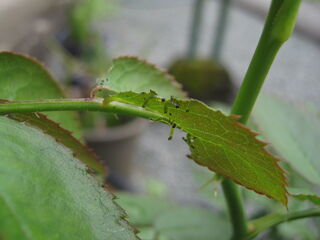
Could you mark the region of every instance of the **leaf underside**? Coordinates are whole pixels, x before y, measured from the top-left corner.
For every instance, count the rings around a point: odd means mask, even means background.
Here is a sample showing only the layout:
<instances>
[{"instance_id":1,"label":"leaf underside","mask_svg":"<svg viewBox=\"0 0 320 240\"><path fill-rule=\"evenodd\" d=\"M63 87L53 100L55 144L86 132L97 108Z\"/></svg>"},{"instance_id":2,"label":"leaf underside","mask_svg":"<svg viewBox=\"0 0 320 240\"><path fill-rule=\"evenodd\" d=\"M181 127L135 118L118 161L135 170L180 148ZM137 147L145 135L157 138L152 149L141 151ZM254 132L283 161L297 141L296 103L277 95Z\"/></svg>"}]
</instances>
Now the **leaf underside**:
<instances>
[{"instance_id":1,"label":"leaf underside","mask_svg":"<svg viewBox=\"0 0 320 240\"><path fill-rule=\"evenodd\" d=\"M265 150L266 143L259 141L255 138L256 134L237 122L237 118L233 116L228 117L224 115L219 111L215 111L197 100L180 100L173 98L169 99L159 98L155 96L154 92L140 94L132 92L124 92L105 98L105 105L110 101L116 101L142 107L162 117L150 120L166 123L172 127L181 129L187 133L185 140L189 146L191 154L188 156L199 164L207 167L213 171L231 179L240 184L259 193L280 201L285 205L287 204L287 193L285 187L285 179L283 171L278 165L278 159Z\"/></svg>"},{"instance_id":2,"label":"leaf underside","mask_svg":"<svg viewBox=\"0 0 320 240\"><path fill-rule=\"evenodd\" d=\"M313 183L320 184L320 163L319 159L320 151L319 145L320 133L320 121L319 114L314 106L305 104L300 106L288 103L274 96L270 96L263 94L259 98L253 113L253 120L255 121L258 128L267 140L273 143L273 147L279 155L285 159L290 164L294 170L306 179Z\"/></svg>"},{"instance_id":3,"label":"leaf underside","mask_svg":"<svg viewBox=\"0 0 320 240\"><path fill-rule=\"evenodd\" d=\"M160 117L151 120L162 122L171 126L172 130L176 127L181 129L187 133L185 140L189 146L192 153L188 156L199 164L207 167L213 171L230 178L234 181L244 186L257 192L280 201L287 206L287 195L285 178L282 170L277 163L279 159L273 156L263 148L267 145L256 139L256 134L238 123L235 117L227 117L220 112L212 109L200 102L195 100L179 100L174 97L184 98L185 94L181 90L180 86L176 85L174 79L145 61L132 57L122 57L115 60L106 77L98 81L98 85L93 91L94 94L99 90L104 94L105 100L104 104L108 104L112 100L144 108Z\"/></svg>"},{"instance_id":4,"label":"leaf underside","mask_svg":"<svg viewBox=\"0 0 320 240\"><path fill-rule=\"evenodd\" d=\"M197 239L201 240L224 239L229 239L231 231L228 221L225 217L209 209L198 206L181 204L176 204L165 198L158 198L154 196L142 195L137 195L126 193L117 194L120 198L117 202L127 211L130 217L130 221L136 226L143 230L143 227L149 226L149 237L144 238L142 239L193 240ZM143 232L138 234L142 237Z\"/></svg>"},{"instance_id":5,"label":"leaf underside","mask_svg":"<svg viewBox=\"0 0 320 240\"><path fill-rule=\"evenodd\" d=\"M136 239L133 229L128 224L125 219L126 215L122 209L114 203L114 196L106 191L88 174L85 166L77 159L73 155L72 151L60 144L52 137L43 133L40 129L32 127L28 124L4 117L0 117L0 219L0 236L5 240L27 239L38 240L47 239L99 239L103 240L108 239L131 240Z\"/></svg>"},{"instance_id":6,"label":"leaf underside","mask_svg":"<svg viewBox=\"0 0 320 240\"><path fill-rule=\"evenodd\" d=\"M153 66L136 58L128 57L124 57L115 60L113 65L106 78L101 80L99 85L94 89L94 93L100 89L116 95L106 98L105 104L113 100L145 108L147 110L157 114L160 117L151 120L162 122L169 125L173 128L177 127L183 130L188 134L185 140L189 146L191 153L189 157L198 163L244 186L257 192L278 200L286 205L287 203L287 193L285 187L285 179L283 171L278 166L278 159L267 152L264 148L266 144L255 139L256 134L238 123L235 117L228 117L224 115L219 111L215 111L198 101L194 100L178 100L170 96L185 97L179 86L172 84L173 79ZM11 79L5 73L1 73L7 79ZM136 93L130 91L142 92L144 93ZM17 79L21 80L21 74Z\"/></svg>"}]
</instances>

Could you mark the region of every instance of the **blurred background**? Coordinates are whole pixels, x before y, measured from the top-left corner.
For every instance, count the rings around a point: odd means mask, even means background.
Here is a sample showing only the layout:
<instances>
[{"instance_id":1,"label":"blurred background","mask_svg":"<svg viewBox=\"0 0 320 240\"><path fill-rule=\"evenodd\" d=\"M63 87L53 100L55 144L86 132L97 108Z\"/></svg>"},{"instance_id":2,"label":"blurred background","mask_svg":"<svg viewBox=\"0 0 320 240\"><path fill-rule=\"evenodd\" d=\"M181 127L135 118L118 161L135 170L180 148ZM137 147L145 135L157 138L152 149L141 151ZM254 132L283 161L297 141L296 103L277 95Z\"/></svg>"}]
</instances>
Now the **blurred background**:
<instances>
[{"instance_id":1,"label":"blurred background","mask_svg":"<svg viewBox=\"0 0 320 240\"><path fill-rule=\"evenodd\" d=\"M123 55L135 55L154 63L174 75L191 97L200 99L213 106L217 106L227 111L243 78L257 44L270 3L268 0L136 0L77 0L0 0L0 50L21 52L35 57L44 62L56 79L62 83L68 95L74 97L87 97L96 78L106 73L111 64L112 58ZM188 154L188 149L181 138L185 135L177 130L172 140L168 142L169 128L163 125L129 117L102 114L82 113L81 118L87 142L109 166L109 174L108 183L118 190L140 193L161 197L182 203L205 207L216 212L225 212L222 194L219 188L219 179L212 179L213 174L184 157ZM319 109L320 97L320 1L303 1L296 29L292 37L281 49L268 76L263 90L266 94L280 98L289 103L309 105ZM279 236L272 239L319 239L319 222L299 221L277 229L279 235L267 235L263 239L271 239L269 236ZM272 208L282 208L270 200L250 192L246 199L248 214L253 218L268 211ZM124 195L124 206L135 208L129 196ZM194 78L199 84L194 87Z\"/></svg>"}]
</instances>

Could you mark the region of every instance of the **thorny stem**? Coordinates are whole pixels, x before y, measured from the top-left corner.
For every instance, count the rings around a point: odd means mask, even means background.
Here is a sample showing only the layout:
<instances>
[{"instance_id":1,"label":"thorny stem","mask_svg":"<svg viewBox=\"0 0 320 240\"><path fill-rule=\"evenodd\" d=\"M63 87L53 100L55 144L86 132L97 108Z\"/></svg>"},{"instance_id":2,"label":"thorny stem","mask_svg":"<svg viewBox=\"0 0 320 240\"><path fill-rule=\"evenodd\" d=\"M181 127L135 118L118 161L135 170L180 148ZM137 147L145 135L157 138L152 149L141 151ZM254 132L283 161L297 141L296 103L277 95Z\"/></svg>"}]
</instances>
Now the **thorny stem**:
<instances>
[{"instance_id":1,"label":"thorny stem","mask_svg":"<svg viewBox=\"0 0 320 240\"><path fill-rule=\"evenodd\" d=\"M255 52L245 76L242 84L232 108L231 113L233 114L242 116L239 121L245 124L249 117L264 81L269 71L275 57L278 51L284 42L288 40L294 28L298 11L301 1L302 0L272 0L272 1L262 34ZM222 183L223 190L226 200L233 228L233 239L243 239L246 235L248 231L247 222L239 189L230 179L224 179Z\"/></svg>"}]
</instances>

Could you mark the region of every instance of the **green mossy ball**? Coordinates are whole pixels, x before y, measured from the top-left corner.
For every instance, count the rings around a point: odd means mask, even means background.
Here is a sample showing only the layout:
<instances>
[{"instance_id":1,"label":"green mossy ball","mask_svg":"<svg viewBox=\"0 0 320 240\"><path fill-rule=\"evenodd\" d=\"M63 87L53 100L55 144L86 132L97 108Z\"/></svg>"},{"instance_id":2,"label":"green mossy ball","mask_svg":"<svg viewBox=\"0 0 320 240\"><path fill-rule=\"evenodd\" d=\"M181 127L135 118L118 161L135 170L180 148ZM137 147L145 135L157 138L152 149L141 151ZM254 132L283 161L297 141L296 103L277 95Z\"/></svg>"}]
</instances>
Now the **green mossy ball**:
<instances>
[{"instance_id":1,"label":"green mossy ball","mask_svg":"<svg viewBox=\"0 0 320 240\"><path fill-rule=\"evenodd\" d=\"M211 60L195 60L181 59L174 62L168 70L170 74L174 76L176 80L182 84L185 91L187 91L190 97L204 101L218 101L225 102L229 103L232 99L233 93L233 85L228 73L223 66Z\"/></svg>"}]
</instances>

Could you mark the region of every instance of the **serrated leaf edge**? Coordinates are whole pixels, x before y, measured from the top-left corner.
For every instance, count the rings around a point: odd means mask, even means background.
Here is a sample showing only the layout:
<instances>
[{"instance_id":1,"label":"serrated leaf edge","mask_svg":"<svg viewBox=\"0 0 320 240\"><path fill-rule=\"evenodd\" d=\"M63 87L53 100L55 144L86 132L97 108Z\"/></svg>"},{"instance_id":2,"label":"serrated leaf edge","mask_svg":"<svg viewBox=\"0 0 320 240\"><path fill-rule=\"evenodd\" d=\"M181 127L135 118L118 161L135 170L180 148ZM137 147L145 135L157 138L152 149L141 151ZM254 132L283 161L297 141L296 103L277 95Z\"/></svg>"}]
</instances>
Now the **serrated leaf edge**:
<instances>
[{"instance_id":1,"label":"serrated leaf edge","mask_svg":"<svg viewBox=\"0 0 320 240\"><path fill-rule=\"evenodd\" d=\"M58 82L48 70L48 69L45 64L39 61L35 58L27 54L22 54L14 52L8 51L0 51L0 54L7 54L20 57L31 61L40 66L41 68L52 81L60 92L64 97L68 97L67 96L65 92Z\"/></svg>"},{"instance_id":2,"label":"serrated leaf edge","mask_svg":"<svg viewBox=\"0 0 320 240\"><path fill-rule=\"evenodd\" d=\"M278 162L284 160L274 155L269 151L268 150L264 148L270 144L266 142L264 142L256 138L256 136L260 135L260 134L253 131L244 125L236 121L235 119L239 119L239 117L234 115L230 115L232 116L227 116L231 119L232 119L234 124L246 130L252 135L255 140L261 144L262 144L262 150L273 158L276 161L272 161L272 164L280 171L281 175L281 181L284 187L285 197L284 201L280 201L286 208L288 205L288 197L287 197L289 193L287 189L285 188L288 186L286 174L286 171L279 166ZM246 186L242 184L230 175L231 176L228 176L224 174L218 173L225 177L230 179L240 185L261 195L267 196L268 198L273 199L275 198L265 193L260 192L256 190L253 188ZM203 164L202 164L195 159L190 156L192 155L187 155L187 157L191 159L200 165L206 167L210 170L214 172L218 172L217 171ZM222 113L222 112L218 110L218 111Z\"/></svg>"},{"instance_id":3,"label":"serrated leaf edge","mask_svg":"<svg viewBox=\"0 0 320 240\"><path fill-rule=\"evenodd\" d=\"M48 122L53 125L58 129L69 137L71 141L72 141L80 147L87 155L88 156L100 166L103 171L99 173L104 175L102 176L107 176L108 169L92 150L72 135L72 132L60 126L60 124L48 118L45 114L39 113L29 113L27 114L33 115L40 118L40 116L43 120ZM55 136L44 129L41 126L31 123L29 119L23 118L23 114L7 114L5 116L13 120L19 121L20 122L24 122L33 127L35 127L43 132L43 133L48 135L52 137L60 144L61 144L67 148L73 153L74 157L78 158L81 162L85 164L89 170L91 170L98 171L95 169L93 169L89 166L88 165L87 161L83 160L85 158L82 158L81 154L78 154L76 149L71 148L64 143ZM0 102L2 101L4 100L0 100Z\"/></svg>"},{"instance_id":4,"label":"serrated leaf edge","mask_svg":"<svg viewBox=\"0 0 320 240\"><path fill-rule=\"evenodd\" d=\"M128 227L132 230L135 235L136 240L141 240L137 235L138 232L139 234L139 230L132 224L128 221L129 217L127 213L116 201L119 198L110 190L111 188L106 184L102 185L100 185L104 191L111 195L111 199L113 203L116 207L121 213L122 214L118 217L126 223ZM62 130L70 134L71 132L61 127L55 122L47 118L45 114L36 113L36 115L41 115L54 124L55 124ZM25 122L29 123L26 121L22 121L22 120L15 117L11 114L5 115L5 116L13 120L21 122ZM94 155L96 155L92 152L93 151L84 145L77 139L70 135L73 138L86 148L89 151ZM30 127L35 127L40 131L47 135L47 133L40 128L31 124L30 123ZM48 135L54 138L57 142L58 143L69 149L73 152L70 148L66 147L63 143L59 142L54 136L50 135ZM92 175L87 172L88 177L93 177ZM88 169L88 165L84 164L86 169ZM78 159L78 158L79 157L75 156L74 157Z\"/></svg>"},{"instance_id":5,"label":"serrated leaf edge","mask_svg":"<svg viewBox=\"0 0 320 240\"><path fill-rule=\"evenodd\" d=\"M205 104L195 99L179 99L179 101L193 101L198 103L202 105L211 111L219 112L220 113L227 118L229 118L235 126L243 129L250 134L253 139L258 142L262 149L267 155L271 156L274 161L272 161L272 165L279 171L280 179L279 179L282 184L283 191L284 195L277 199L286 207L288 207L288 190L285 188L288 186L287 181L286 172L279 166L278 162L284 160L276 156L275 156L265 148L269 143L260 140L255 138L260 134L251 130L251 129L237 121L242 116L235 115L227 116L222 112L209 107ZM198 164L205 167L214 172L216 172L230 179L240 185L246 188L254 191L259 194L264 195L271 199L276 199L269 194L263 193L258 191L253 188L245 186L231 176L226 175L218 172L212 168L200 163L190 155L186 156L193 160ZM165 115L163 119L150 119L154 121L159 121L166 124L171 125L169 121ZM179 124L175 123L176 127L182 130L188 134L190 134L182 128ZM140 94L130 91L126 92L129 93ZM149 111L154 112L154 111L146 106ZM116 101L121 101L121 99L115 98ZM121 93L126 93L125 91Z\"/></svg>"},{"instance_id":6,"label":"serrated leaf edge","mask_svg":"<svg viewBox=\"0 0 320 240\"><path fill-rule=\"evenodd\" d=\"M113 67L114 62L118 60L125 59L131 59L136 60L140 62L145 64L150 67L157 72L159 72L167 81L167 82L175 87L179 90L180 90L182 94L185 98L188 96L187 92L183 91L182 84L181 84L175 80L175 78L164 69L160 68L154 64L153 64L145 59L140 58L136 56L128 55L124 55L114 58L112 61L112 65L107 72L107 75L109 71L110 72ZM102 86L99 86L99 82L98 85L94 87L91 91L90 96L93 97L94 97L96 92L103 89L109 90L111 90L107 88Z\"/></svg>"},{"instance_id":7,"label":"serrated leaf edge","mask_svg":"<svg viewBox=\"0 0 320 240\"><path fill-rule=\"evenodd\" d=\"M48 69L45 64L39 61L35 58L34 57L27 54L22 54L14 52L8 51L0 51L0 54L7 54L23 58L24 59L29 60L39 66L42 70L48 77L50 79L57 89L61 94L62 97L66 98L68 97L65 91L56 79ZM75 120L77 122L79 122L80 118L79 117L75 112L72 116ZM78 128L80 128L80 125L78 125ZM81 139L82 141L82 138Z\"/></svg>"},{"instance_id":8,"label":"serrated leaf edge","mask_svg":"<svg viewBox=\"0 0 320 240\"><path fill-rule=\"evenodd\" d=\"M313 200L307 198L309 197L313 198L312 197L319 199L320 202L320 195L319 195L316 193L297 193L299 194L290 193L290 189L289 191L289 196L290 196L297 199L301 201L309 201L316 205L320 206L319 204L314 202ZM305 197L308 199L302 199L298 198L301 196L301 197Z\"/></svg>"}]
</instances>

